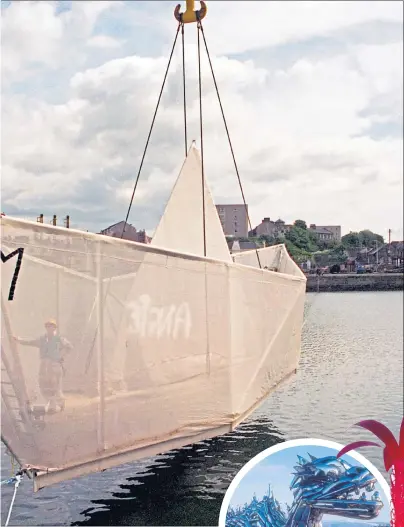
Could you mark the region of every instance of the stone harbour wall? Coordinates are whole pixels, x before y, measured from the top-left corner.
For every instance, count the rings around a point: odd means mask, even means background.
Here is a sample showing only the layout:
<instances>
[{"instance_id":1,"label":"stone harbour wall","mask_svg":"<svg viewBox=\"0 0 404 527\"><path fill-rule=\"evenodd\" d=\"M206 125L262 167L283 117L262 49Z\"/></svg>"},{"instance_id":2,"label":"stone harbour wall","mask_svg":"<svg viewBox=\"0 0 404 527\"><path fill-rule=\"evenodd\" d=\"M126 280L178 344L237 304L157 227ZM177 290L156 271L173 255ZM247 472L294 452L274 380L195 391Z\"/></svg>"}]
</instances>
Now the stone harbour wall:
<instances>
[{"instance_id":1,"label":"stone harbour wall","mask_svg":"<svg viewBox=\"0 0 404 527\"><path fill-rule=\"evenodd\" d=\"M307 275L307 283L306 292L333 292L356 291L381 291L404 290L404 274L400 273L383 273L355 274L339 274Z\"/></svg>"}]
</instances>

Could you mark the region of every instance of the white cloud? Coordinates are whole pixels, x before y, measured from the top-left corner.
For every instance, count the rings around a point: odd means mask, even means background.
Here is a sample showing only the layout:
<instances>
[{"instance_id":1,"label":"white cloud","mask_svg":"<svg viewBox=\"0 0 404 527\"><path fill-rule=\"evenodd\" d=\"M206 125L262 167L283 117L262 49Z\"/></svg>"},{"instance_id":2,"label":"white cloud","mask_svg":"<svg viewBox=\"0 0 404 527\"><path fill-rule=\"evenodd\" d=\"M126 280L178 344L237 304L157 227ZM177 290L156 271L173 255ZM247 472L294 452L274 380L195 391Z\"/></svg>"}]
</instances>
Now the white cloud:
<instances>
[{"instance_id":1,"label":"white cloud","mask_svg":"<svg viewBox=\"0 0 404 527\"><path fill-rule=\"evenodd\" d=\"M51 68L55 70L73 61L79 66L83 63L83 47L87 46L99 16L108 10L121 8L124 4L119 1L80 1L71 3L71 10L57 14L57 2L53 1L40 1L12 2L8 8L2 9L2 73L3 81L7 84L14 80L22 80L38 74L38 66Z\"/></svg>"},{"instance_id":2,"label":"white cloud","mask_svg":"<svg viewBox=\"0 0 404 527\"><path fill-rule=\"evenodd\" d=\"M299 217L318 224L342 224L344 231L371 228L385 235L390 226L402 237L402 137L373 137L371 130L375 123L395 121L402 115L402 43L351 45L340 53L320 58L304 56L282 67L258 66L251 60L234 60L224 55L212 57L224 107L253 221L257 224L264 216L281 217L289 222ZM54 75L55 90L67 93L60 104L45 102L39 93L13 94L12 83L3 97L2 179L3 209L48 211L58 203L58 214L68 214L95 230L122 218L138 168L168 58L129 56L101 61L97 67L87 67L93 49L109 49L114 39L93 32L101 9L107 12L115 2L73 2L74 10L57 16L50 2L30 3L31 12L48 19L28 53L12 50L27 16L13 3L3 16L4 61L8 70L15 60L14 75L19 76L24 64L35 61L54 68L67 59L78 58L66 84L58 87L58 76ZM329 30L348 26L365 20L398 18L395 2L277 3L210 2L209 7L209 38L211 53L224 40L226 50L244 49L311 35L323 35ZM158 115L131 219L138 226L153 229L183 160L181 54L178 48ZM240 200L240 193L208 65L204 58L204 136L207 176L217 199L229 201ZM189 139L199 139L195 35L187 28L187 58ZM118 5L120 16L138 20L133 6ZM58 50L70 48L67 58L48 52L49 42ZM215 18L228 9L227 21L220 27ZM254 31L248 30L246 20L252 16Z\"/></svg>"},{"instance_id":3,"label":"white cloud","mask_svg":"<svg viewBox=\"0 0 404 527\"><path fill-rule=\"evenodd\" d=\"M61 19L55 16L55 7L53 2L14 2L10 8L2 10L2 75L18 72L23 66L25 62L37 61L50 66L56 66L58 58L54 53L55 46L58 46L63 34L63 24Z\"/></svg>"},{"instance_id":4,"label":"white cloud","mask_svg":"<svg viewBox=\"0 0 404 527\"><path fill-rule=\"evenodd\" d=\"M90 38L88 44L90 46L101 48L112 48L119 47L121 43L118 40L108 36L104 35L97 35L95 36Z\"/></svg>"},{"instance_id":5,"label":"white cloud","mask_svg":"<svg viewBox=\"0 0 404 527\"><path fill-rule=\"evenodd\" d=\"M256 1L236 1L232 2L216 0L208 3L208 13L204 21L205 30L212 50L218 50L222 53L235 53L283 43L316 36L322 36L331 31L350 27L355 24L376 20L391 21L396 22L403 21L403 12L401 3L394 1L370 1L365 3L361 1L317 1L290 1L286 3L281 0L268 2ZM167 31L170 31L169 21L172 16L172 9L169 3L163 2L164 6L155 13L159 17Z\"/></svg>"}]
</instances>

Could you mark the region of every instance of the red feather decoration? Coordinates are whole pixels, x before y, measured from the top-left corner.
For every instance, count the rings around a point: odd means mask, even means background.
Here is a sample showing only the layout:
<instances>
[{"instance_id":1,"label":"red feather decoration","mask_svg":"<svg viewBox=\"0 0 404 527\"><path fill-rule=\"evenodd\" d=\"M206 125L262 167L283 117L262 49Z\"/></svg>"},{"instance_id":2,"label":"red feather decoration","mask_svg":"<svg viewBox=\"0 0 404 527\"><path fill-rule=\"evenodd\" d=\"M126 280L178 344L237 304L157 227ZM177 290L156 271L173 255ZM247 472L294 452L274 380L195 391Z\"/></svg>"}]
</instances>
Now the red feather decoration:
<instances>
[{"instance_id":1,"label":"red feather decoration","mask_svg":"<svg viewBox=\"0 0 404 527\"><path fill-rule=\"evenodd\" d=\"M385 446L383 452L384 464L387 472L391 470L390 478L391 496L391 527L404 527L404 417L400 426L399 444L392 433L386 426L379 422L374 420L367 420L359 422L355 425L366 429L371 432L383 442ZM366 446L380 446L379 444L369 441L359 441L351 443L343 448L336 456L339 457L354 449Z\"/></svg>"}]
</instances>

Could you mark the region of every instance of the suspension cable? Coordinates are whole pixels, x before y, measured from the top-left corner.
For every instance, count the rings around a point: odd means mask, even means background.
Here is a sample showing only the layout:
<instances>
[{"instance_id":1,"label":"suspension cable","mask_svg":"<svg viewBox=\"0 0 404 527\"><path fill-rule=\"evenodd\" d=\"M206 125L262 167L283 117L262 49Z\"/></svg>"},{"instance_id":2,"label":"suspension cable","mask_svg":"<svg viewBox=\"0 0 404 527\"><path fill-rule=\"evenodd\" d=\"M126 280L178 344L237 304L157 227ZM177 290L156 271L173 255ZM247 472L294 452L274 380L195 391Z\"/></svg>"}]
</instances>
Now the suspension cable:
<instances>
[{"instance_id":1,"label":"suspension cable","mask_svg":"<svg viewBox=\"0 0 404 527\"><path fill-rule=\"evenodd\" d=\"M200 41L200 35L201 23L202 22L198 21L197 26L197 38L198 60L198 73L199 77L198 81L199 87L199 103L200 125L200 132L201 154L201 169L202 191L202 206L203 228L204 256L206 257L207 254L206 249L206 228L205 205L205 179L204 168L203 127L202 100L202 87L201 64Z\"/></svg>"},{"instance_id":2,"label":"suspension cable","mask_svg":"<svg viewBox=\"0 0 404 527\"><path fill-rule=\"evenodd\" d=\"M179 22L177 29L174 41L169 58L163 81L160 91L157 103L145 146L142 157L137 176L135 182L129 206L123 227L121 235L121 240L123 237L133 202L139 179L142 168L152 132L160 103L166 80L175 48L181 24Z\"/></svg>"},{"instance_id":3,"label":"suspension cable","mask_svg":"<svg viewBox=\"0 0 404 527\"><path fill-rule=\"evenodd\" d=\"M183 96L184 118L184 129L185 151L185 157L187 157L188 150L187 131L187 118L186 95L186 79L185 56L185 50L184 27L184 23L181 24L182 42L182 56L183 78Z\"/></svg>"},{"instance_id":4,"label":"suspension cable","mask_svg":"<svg viewBox=\"0 0 404 527\"><path fill-rule=\"evenodd\" d=\"M246 213L247 218L250 231L252 230L252 226L248 211L248 207L246 201L242 184L238 168L236 161L234 152L226 119L219 92L218 86L214 72L212 63L204 32L201 20L199 21L198 26L202 35L212 75L218 100L220 107L223 120L225 127L228 140L234 164L235 169L239 184ZM262 268L258 250L256 246L256 251L258 263L260 268ZM198 38L199 36L199 30L198 32Z\"/></svg>"},{"instance_id":5,"label":"suspension cable","mask_svg":"<svg viewBox=\"0 0 404 527\"><path fill-rule=\"evenodd\" d=\"M198 46L199 97L201 149L202 189L203 219L204 251L204 256L206 256L206 228L205 205L205 185L204 162L203 135L202 104L202 88L201 65L200 40L200 33L201 31L204 43L219 103L235 168L243 200L249 227L252 231L252 225L250 219L243 189L225 116L213 67L202 24L199 18L197 24ZM124 234L143 165L163 92L171 63L179 33L180 27L182 30L182 48L183 70L183 88L184 110L185 138L185 153L187 156L187 132L186 109L185 60L184 31L184 25L181 19L178 25L161 88L144 150L136 179L127 213L120 238L122 239ZM87 373L90 363L99 327L97 326L87 359L85 368L85 372ZM111 277L105 291L104 301L108 295L111 282ZM257 260L260 268L262 268L257 247L256 247Z\"/></svg>"}]
</instances>

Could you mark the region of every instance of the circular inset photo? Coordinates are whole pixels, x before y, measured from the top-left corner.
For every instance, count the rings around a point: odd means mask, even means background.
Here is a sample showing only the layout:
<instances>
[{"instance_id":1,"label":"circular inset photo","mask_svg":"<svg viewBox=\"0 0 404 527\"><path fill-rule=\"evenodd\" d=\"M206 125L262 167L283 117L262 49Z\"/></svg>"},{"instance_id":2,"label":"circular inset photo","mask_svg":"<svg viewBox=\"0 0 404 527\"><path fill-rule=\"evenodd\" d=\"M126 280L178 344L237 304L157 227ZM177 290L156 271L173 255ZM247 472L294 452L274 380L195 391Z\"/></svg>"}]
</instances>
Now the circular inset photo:
<instances>
[{"instance_id":1,"label":"circular inset photo","mask_svg":"<svg viewBox=\"0 0 404 527\"><path fill-rule=\"evenodd\" d=\"M225 495L220 512L219 527L359 527L363 526L386 527L390 526L390 494L389 485L378 470L363 456L354 451L337 459L338 452L345 446L326 440L307 439L288 441L274 446L264 451L248 462L235 477Z\"/></svg>"}]
</instances>

